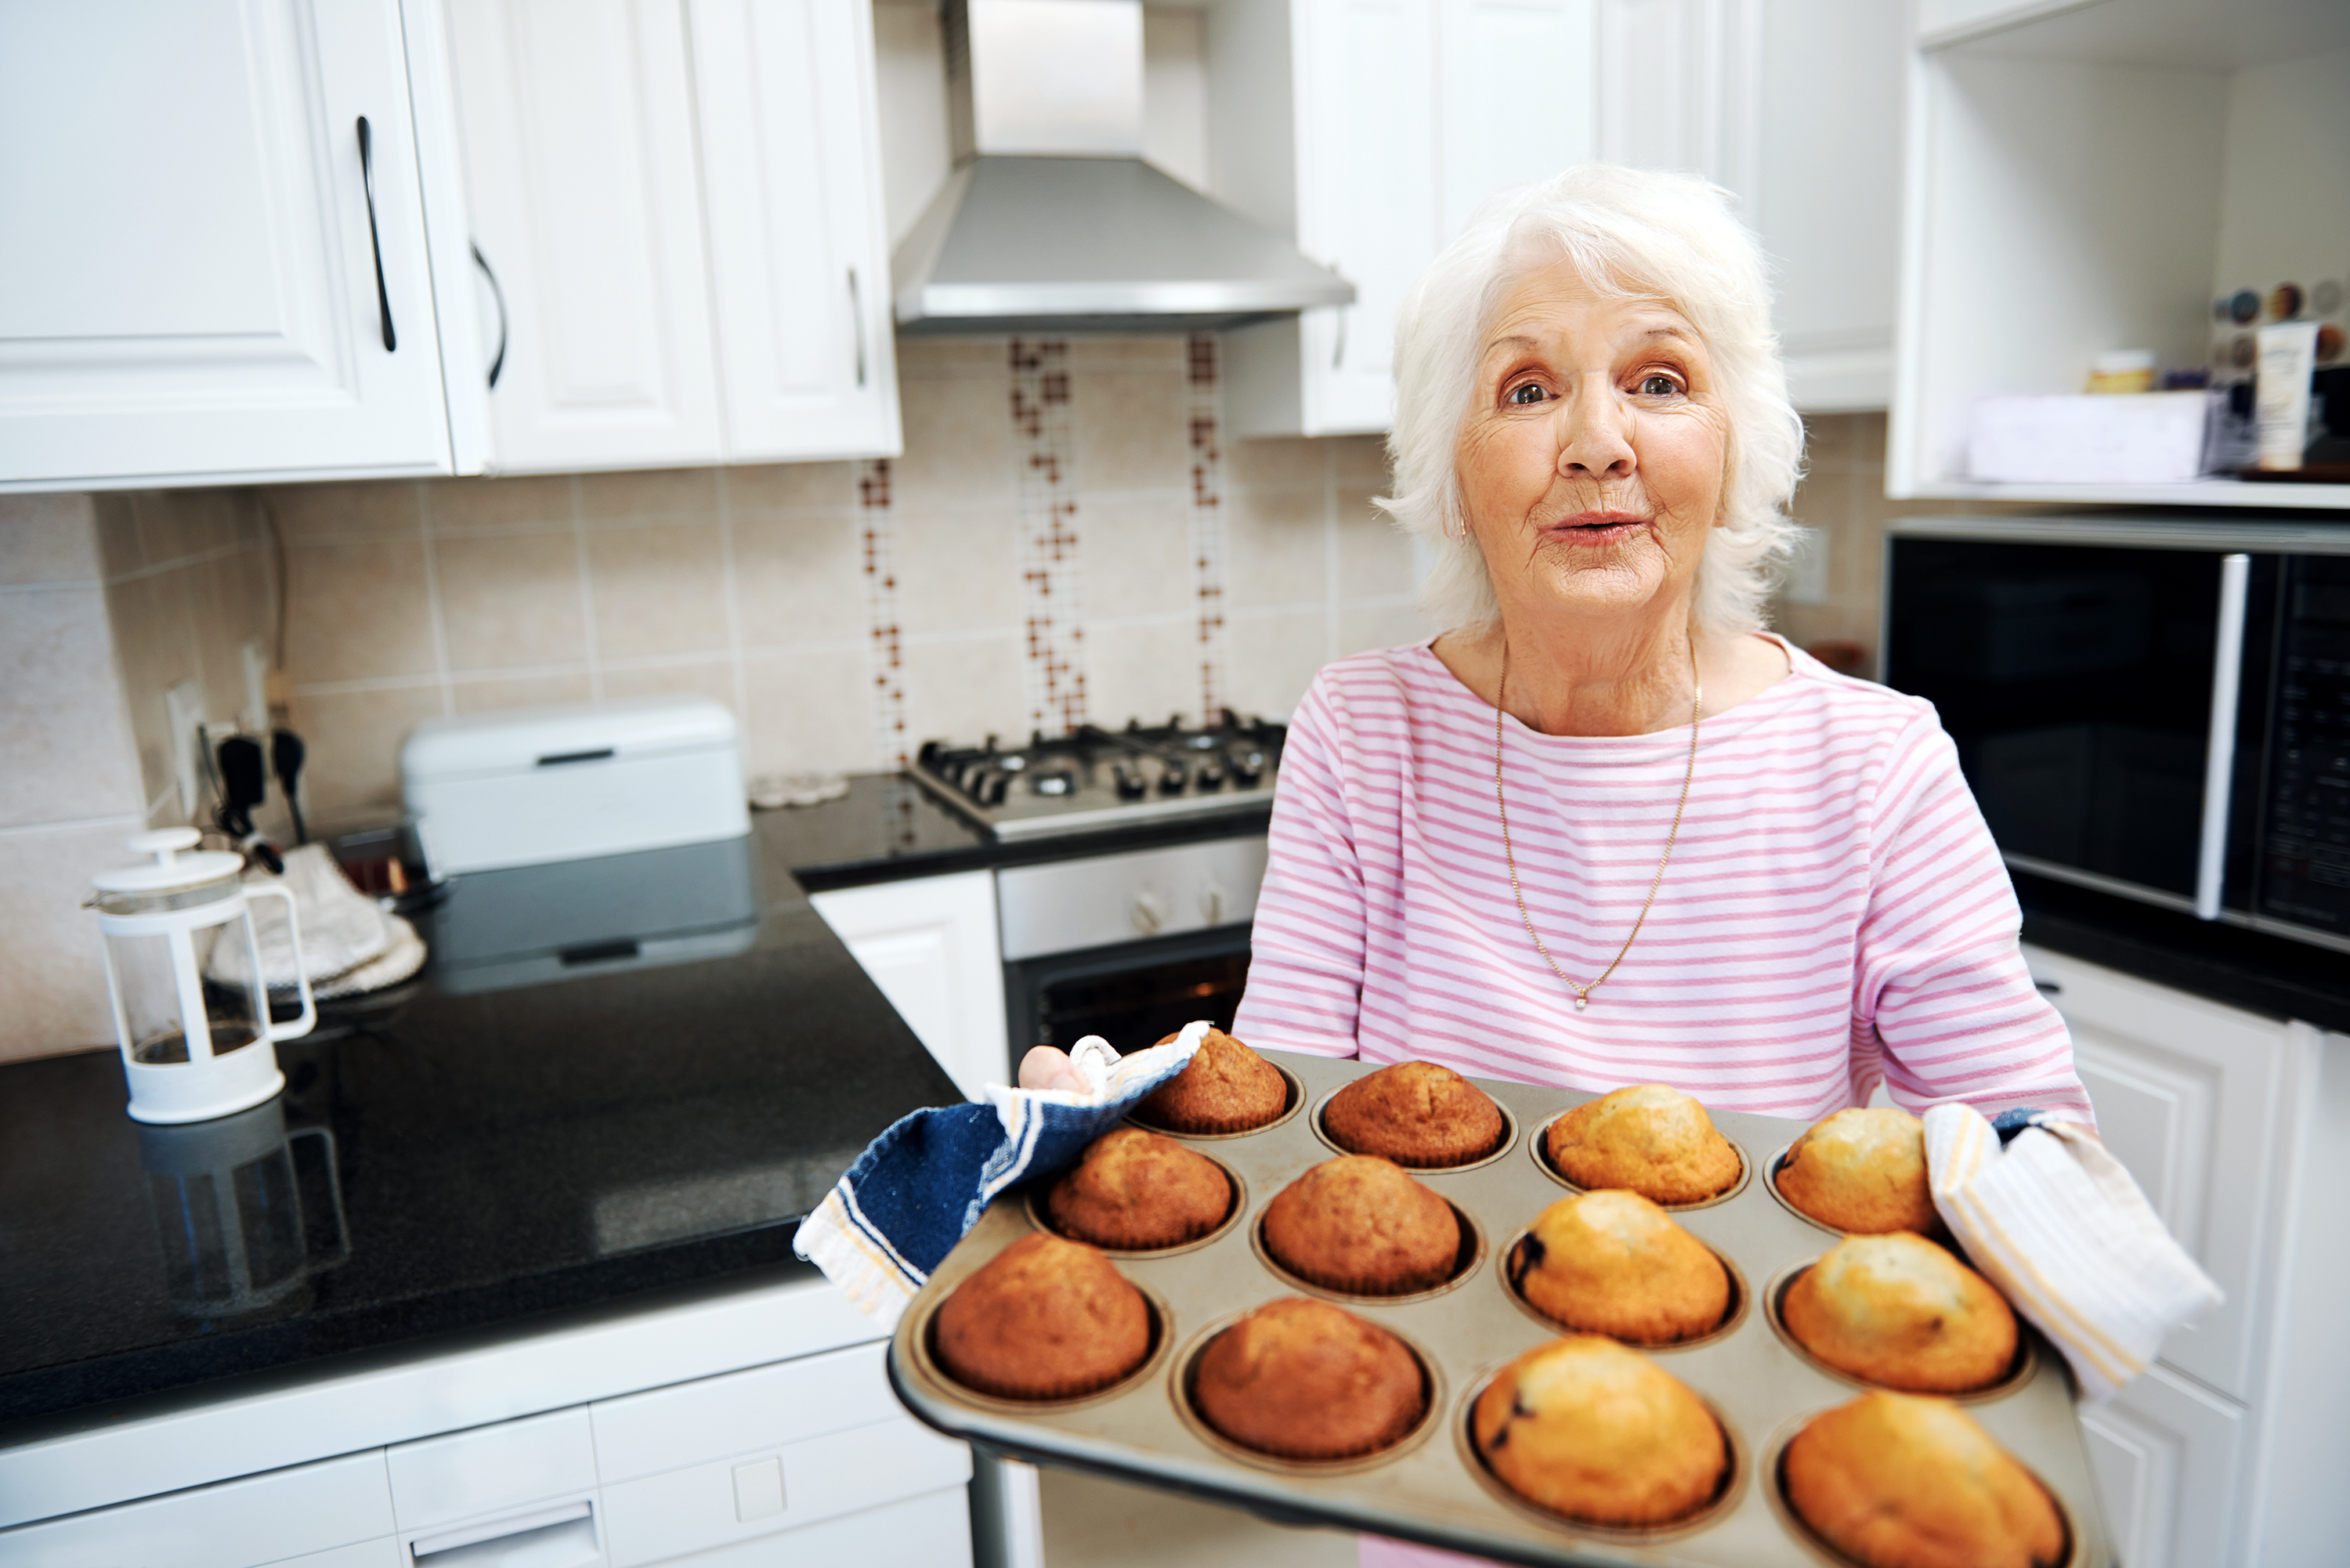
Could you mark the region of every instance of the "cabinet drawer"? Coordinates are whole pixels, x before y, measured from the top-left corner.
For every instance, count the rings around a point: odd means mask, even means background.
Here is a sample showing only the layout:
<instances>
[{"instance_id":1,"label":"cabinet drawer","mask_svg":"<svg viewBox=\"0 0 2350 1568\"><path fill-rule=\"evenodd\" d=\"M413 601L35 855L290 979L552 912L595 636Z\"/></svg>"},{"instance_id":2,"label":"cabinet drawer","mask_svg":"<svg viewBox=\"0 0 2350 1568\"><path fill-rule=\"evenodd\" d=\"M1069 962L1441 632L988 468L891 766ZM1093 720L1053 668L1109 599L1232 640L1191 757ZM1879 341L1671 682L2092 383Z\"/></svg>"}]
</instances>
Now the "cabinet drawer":
<instances>
[{"instance_id":1,"label":"cabinet drawer","mask_svg":"<svg viewBox=\"0 0 2350 1568\"><path fill-rule=\"evenodd\" d=\"M591 1406L596 1462L607 1485L757 1449L771 1449L830 1432L873 1424L903 1415L902 1407L889 1390L883 1367L886 1344L875 1343L598 1403Z\"/></svg>"},{"instance_id":2,"label":"cabinet drawer","mask_svg":"<svg viewBox=\"0 0 2350 1568\"><path fill-rule=\"evenodd\" d=\"M0 1532L0 1562L17 1568L235 1568L317 1554L336 1568L374 1561L367 1553L372 1537L389 1537L393 1515L382 1450L375 1450Z\"/></svg>"},{"instance_id":3,"label":"cabinet drawer","mask_svg":"<svg viewBox=\"0 0 2350 1568\"><path fill-rule=\"evenodd\" d=\"M2130 1568L2188 1568L2225 1562L2244 1419L2241 1410L2158 1366L2126 1386L2108 1404L2082 1410L2081 1423L2117 1560Z\"/></svg>"},{"instance_id":4,"label":"cabinet drawer","mask_svg":"<svg viewBox=\"0 0 2350 1568\"><path fill-rule=\"evenodd\" d=\"M400 1532L407 1533L570 1494L593 1492L598 1478L588 1408L583 1406L392 1447L386 1451L392 1499Z\"/></svg>"},{"instance_id":5,"label":"cabinet drawer","mask_svg":"<svg viewBox=\"0 0 2350 1568\"><path fill-rule=\"evenodd\" d=\"M706 1463L605 1487L607 1542L612 1568L633 1568L785 1532L927 1492L960 1488L971 1476L969 1449L899 1415L885 1421L762 1451L735 1454ZM795 1539L792 1561L868 1561L861 1549L853 1558L813 1557L800 1552ZM959 1489L952 1493L957 1508L963 1506Z\"/></svg>"}]
</instances>

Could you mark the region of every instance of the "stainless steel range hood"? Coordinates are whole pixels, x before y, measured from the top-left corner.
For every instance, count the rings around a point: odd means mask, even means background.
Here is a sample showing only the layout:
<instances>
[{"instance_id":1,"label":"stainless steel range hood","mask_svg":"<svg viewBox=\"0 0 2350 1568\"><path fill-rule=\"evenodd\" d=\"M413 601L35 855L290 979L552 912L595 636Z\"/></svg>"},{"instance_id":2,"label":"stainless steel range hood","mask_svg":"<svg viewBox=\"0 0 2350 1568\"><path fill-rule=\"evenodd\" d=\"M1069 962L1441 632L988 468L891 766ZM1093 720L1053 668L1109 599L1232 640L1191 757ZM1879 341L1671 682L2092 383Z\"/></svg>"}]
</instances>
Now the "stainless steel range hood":
<instances>
[{"instance_id":1,"label":"stainless steel range hood","mask_svg":"<svg viewBox=\"0 0 2350 1568\"><path fill-rule=\"evenodd\" d=\"M943 17L956 169L893 257L897 323L907 333L1182 332L1217 329L1354 299L1353 286L1305 256L1288 241L1179 182L1141 160L1142 28L1140 0L947 0Z\"/></svg>"}]
</instances>

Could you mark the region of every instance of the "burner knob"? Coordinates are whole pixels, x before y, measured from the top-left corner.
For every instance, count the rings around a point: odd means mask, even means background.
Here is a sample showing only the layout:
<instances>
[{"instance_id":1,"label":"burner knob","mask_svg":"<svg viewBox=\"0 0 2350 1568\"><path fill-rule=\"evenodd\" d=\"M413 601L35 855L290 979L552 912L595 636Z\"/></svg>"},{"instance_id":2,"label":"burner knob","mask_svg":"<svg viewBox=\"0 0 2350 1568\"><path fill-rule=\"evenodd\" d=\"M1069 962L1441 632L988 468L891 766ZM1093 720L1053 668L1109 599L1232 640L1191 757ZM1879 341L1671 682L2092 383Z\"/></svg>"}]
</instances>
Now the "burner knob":
<instances>
[{"instance_id":1,"label":"burner knob","mask_svg":"<svg viewBox=\"0 0 2350 1568\"><path fill-rule=\"evenodd\" d=\"M1170 910L1166 898L1154 889L1145 888L1137 894L1130 914L1132 927L1140 936L1153 936L1162 929L1169 917Z\"/></svg>"},{"instance_id":2,"label":"burner knob","mask_svg":"<svg viewBox=\"0 0 2350 1568\"><path fill-rule=\"evenodd\" d=\"M1140 799L1148 792L1148 782L1138 771L1130 770L1124 763L1114 764L1113 773L1116 791L1120 798L1128 800Z\"/></svg>"},{"instance_id":3,"label":"burner knob","mask_svg":"<svg viewBox=\"0 0 2350 1568\"><path fill-rule=\"evenodd\" d=\"M1184 790L1188 782L1187 771L1183 763L1179 761L1170 761L1159 779L1159 789L1161 794L1170 795L1180 794Z\"/></svg>"}]
</instances>

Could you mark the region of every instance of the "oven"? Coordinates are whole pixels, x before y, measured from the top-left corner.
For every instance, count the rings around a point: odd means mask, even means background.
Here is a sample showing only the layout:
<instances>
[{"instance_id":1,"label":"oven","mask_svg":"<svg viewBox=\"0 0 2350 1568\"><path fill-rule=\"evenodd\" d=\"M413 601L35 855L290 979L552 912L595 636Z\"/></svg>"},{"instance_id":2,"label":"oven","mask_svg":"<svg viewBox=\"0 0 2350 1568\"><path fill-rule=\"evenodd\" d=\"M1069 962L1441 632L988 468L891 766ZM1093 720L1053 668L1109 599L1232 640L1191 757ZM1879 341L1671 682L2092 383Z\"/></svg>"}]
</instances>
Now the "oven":
<instances>
[{"instance_id":1,"label":"oven","mask_svg":"<svg viewBox=\"0 0 2350 1568\"><path fill-rule=\"evenodd\" d=\"M1887 531L1884 639L1886 683L1933 701L2006 862L2012 869L2350 951L2350 528L2253 521L1944 518L1903 520Z\"/></svg>"},{"instance_id":2,"label":"oven","mask_svg":"<svg viewBox=\"0 0 2350 1568\"><path fill-rule=\"evenodd\" d=\"M1148 1045L1195 1019L1206 1018L1229 1030L1248 976L1250 925L1266 861L1266 840L1258 833L1005 868L996 875L999 927L1004 961L1008 1037L1014 1063L1035 1044L1067 1048L1087 1034L1099 1034L1123 1054Z\"/></svg>"}]
</instances>

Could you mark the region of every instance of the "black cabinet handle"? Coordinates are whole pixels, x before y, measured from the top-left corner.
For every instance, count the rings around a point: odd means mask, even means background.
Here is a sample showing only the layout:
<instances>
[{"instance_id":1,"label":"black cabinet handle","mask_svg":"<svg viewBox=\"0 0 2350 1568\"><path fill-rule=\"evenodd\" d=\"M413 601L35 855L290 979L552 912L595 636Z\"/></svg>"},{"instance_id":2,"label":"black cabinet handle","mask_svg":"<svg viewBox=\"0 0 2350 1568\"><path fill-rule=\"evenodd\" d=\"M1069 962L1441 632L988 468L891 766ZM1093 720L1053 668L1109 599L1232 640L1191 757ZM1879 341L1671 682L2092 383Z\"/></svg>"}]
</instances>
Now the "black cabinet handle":
<instances>
[{"instance_id":1,"label":"black cabinet handle","mask_svg":"<svg viewBox=\"0 0 2350 1568\"><path fill-rule=\"evenodd\" d=\"M487 386L494 389L498 384L508 346L508 314L501 286L477 242L471 244L472 257L489 283L498 309L499 336L496 351L487 372Z\"/></svg>"},{"instance_id":2,"label":"black cabinet handle","mask_svg":"<svg viewBox=\"0 0 2350 1568\"><path fill-rule=\"evenodd\" d=\"M368 119L361 115L357 121L357 133L361 161L378 294L382 343L386 352L396 351L397 342L385 278L377 214L372 165L371 131Z\"/></svg>"},{"instance_id":3,"label":"black cabinet handle","mask_svg":"<svg viewBox=\"0 0 2350 1568\"><path fill-rule=\"evenodd\" d=\"M866 330L862 317L860 290L857 270L852 265L847 272L847 282L852 312L852 321L855 336L857 384L860 389L866 385L868 377L867 361Z\"/></svg>"}]
</instances>

